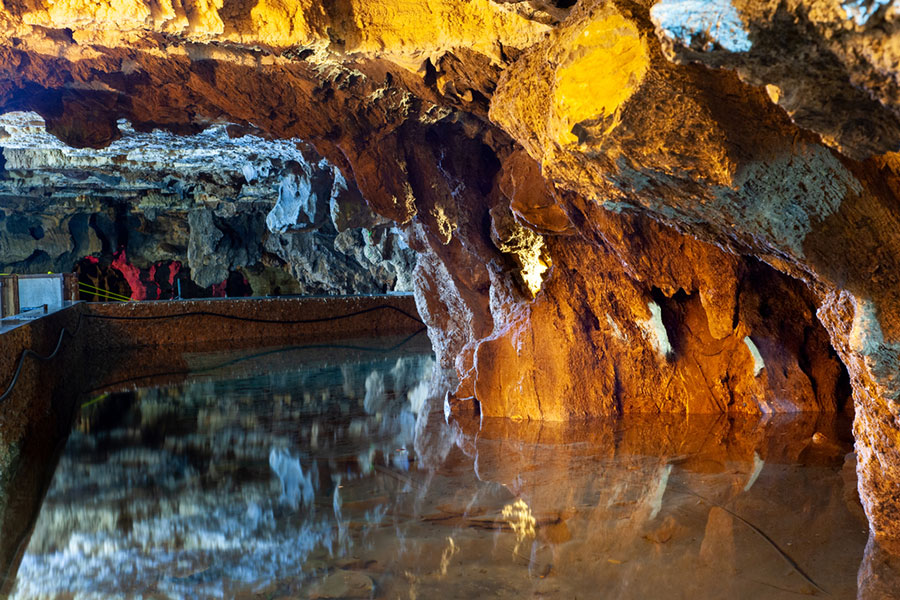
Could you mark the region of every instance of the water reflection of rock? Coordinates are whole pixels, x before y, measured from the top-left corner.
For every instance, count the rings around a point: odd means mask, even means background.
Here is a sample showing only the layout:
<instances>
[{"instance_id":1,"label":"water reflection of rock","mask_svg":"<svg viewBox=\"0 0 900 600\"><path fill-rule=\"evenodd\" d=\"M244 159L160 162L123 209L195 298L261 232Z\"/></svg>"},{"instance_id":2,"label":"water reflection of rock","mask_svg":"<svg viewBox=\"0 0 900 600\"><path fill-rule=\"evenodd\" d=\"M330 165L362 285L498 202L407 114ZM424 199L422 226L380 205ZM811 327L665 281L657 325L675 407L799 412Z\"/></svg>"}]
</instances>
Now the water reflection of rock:
<instances>
[{"instance_id":1,"label":"water reflection of rock","mask_svg":"<svg viewBox=\"0 0 900 600\"><path fill-rule=\"evenodd\" d=\"M900 592L900 547L895 543L888 541L879 542L874 537L870 537L866 546L865 556L858 573L859 600L890 600L896 598Z\"/></svg>"},{"instance_id":2,"label":"water reflection of rock","mask_svg":"<svg viewBox=\"0 0 900 600\"><path fill-rule=\"evenodd\" d=\"M76 595L147 594L218 598L255 590L300 588L324 570L322 559L342 556L353 542L350 519L369 518L375 527L387 510L375 501L360 515L353 497L348 513L341 514L342 495L377 470L408 464L416 434L417 415L428 417L422 407L420 382L429 382L434 362L430 356L416 354L325 365L228 381L206 380L112 396L84 412L61 460L18 575L16 597ZM379 380L378 395L366 394L366 380ZM110 403L121 403L119 410L111 410Z\"/></svg>"},{"instance_id":3,"label":"water reflection of rock","mask_svg":"<svg viewBox=\"0 0 900 600\"><path fill-rule=\"evenodd\" d=\"M269 455L269 462L270 466L281 482L282 492L279 501L285 503L295 510L302 504L306 506L312 503L314 499L314 486L310 472L305 475L298 459L291 455L284 449L272 448Z\"/></svg>"},{"instance_id":4,"label":"water reflection of rock","mask_svg":"<svg viewBox=\"0 0 900 600\"><path fill-rule=\"evenodd\" d=\"M848 429L828 416L802 414L765 420L730 416L632 416L573 425L472 418L445 422L444 400L456 383L426 355L341 362L263 376L251 369L229 383L209 380L110 398L97 415L123 399L134 403L117 418L85 418L64 456L19 575L18 596L63 594L72 589L97 593L182 595L195 597L251 595L313 597L346 594L380 598L583 597L642 598L792 598L798 595L855 597L858 574L860 600L887 598L895 582L893 558L867 539L865 519L859 504ZM312 503L303 502L306 481L315 492Z\"/></svg>"},{"instance_id":5,"label":"water reflection of rock","mask_svg":"<svg viewBox=\"0 0 900 600\"><path fill-rule=\"evenodd\" d=\"M849 446L830 417L803 414L765 421L721 416L629 416L623 419L582 424L520 423L485 418L479 432L461 437L462 448L474 458L480 480L499 482L531 508L538 526L530 551L523 551L532 572L548 574L534 584L536 590L566 598L592 586L615 598L787 597L798 594L821 595L823 588L836 597L855 597L855 572L866 541L865 519L857 500L850 500L841 473Z\"/></svg>"}]
</instances>

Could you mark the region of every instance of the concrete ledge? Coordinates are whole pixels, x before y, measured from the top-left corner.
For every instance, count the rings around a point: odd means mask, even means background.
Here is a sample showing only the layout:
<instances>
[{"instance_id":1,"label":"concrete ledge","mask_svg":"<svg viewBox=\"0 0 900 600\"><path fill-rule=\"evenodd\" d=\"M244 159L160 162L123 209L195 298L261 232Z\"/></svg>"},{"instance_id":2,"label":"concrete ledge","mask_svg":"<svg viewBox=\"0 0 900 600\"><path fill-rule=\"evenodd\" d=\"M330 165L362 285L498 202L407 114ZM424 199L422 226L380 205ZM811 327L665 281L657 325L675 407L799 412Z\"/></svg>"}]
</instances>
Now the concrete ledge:
<instances>
[{"instance_id":1,"label":"concrete ledge","mask_svg":"<svg viewBox=\"0 0 900 600\"><path fill-rule=\"evenodd\" d=\"M61 375L73 348L79 346L88 324L82 322L82 327L75 338L67 335L57 356L52 361L40 361L31 356L25 359L17 384L10 396L0 404L0 440L6 441L18 438L28 422L42 415L47 409L51 393L62 381L61 377L68 377L67 385L77 387L80 383L77 372ZM0 334L0 394L4 393L9 386L23 350L29 349L44 357L51 354L56 346L63 327L74 333L77 326L82 308L78 303L56 312L28 321L20 321Z\"/></svg>"},{"instance_id":2,"label":"concrete ledge","mask_svg":"<svg viewBox=\"0 0 900 600\"><path fill-rule=\"evenodd\" d=\"M218 299L122 303L77 303L42 317L28 320L4 321L8 326L0 330L0 394L6 391L24 349L30 349L41 355L48 355L54 350L63 327L78 335L65 337L58 357L48 362L27 358L13 394L0 406L0 439L7 441L19 438L23 427L35 414L46 410L50 394L64 379L69 390L78 391L86 363L112 360L103 354L125 348L190 346L196 349L212 349L411 334L423 329L412 295L382 295L374 296Z\"/></svg>"},{"instance_id":3,"label":"concrete ledge","mask_svg":"<svg viewBox=\"0 0 900 600\"><path fill-rule=\"evenodd\" d=\"M17 382L11 393L0 405L0 599L9 592L15 567L20 559L40 506L40 502L56 464L61 441L68 435L76 395L88 382L88 376L77 357L82 356L80 335L86 328L84 323L77 337L66 336L56 357L48 361L36 360L32 355L25 359ZM0 333L0 394L5 393L10 384L23 350L30 349L43 356L51 354L55 348L63 327L73 332L77 326L81 307L76 305L28 322L19 322Z\"/></svg>"},{"instance_id":4,"label":"concrete ledge","mask_svg":"<svg viewBox=\"0 0 900 600\"><path fill-rule=\"evenodd\" d=\"M0 599L8 593L61 449L71 427L73 412L85 392L98 386L108 390L122 389L142 383L167 381L164 371L171 370L170 381L183 381L196 366L185 353L278 345L326 343L351 339L409 335L424 330L411 295L301 298L254 298L126 303L79 303L39 318L6 322L0 333L0 395L6 391L25 348L45 356L54 351L64 327L76 336L66 335L56 357L46 362L28 356L12 394L0 404ZM278 359L271 357L244 365L243 369L269 369ZM328 348L310 347L305 352L328 359ZM428 346L425 334L414 336L425 350ZM291 361L290 354L279 360Z\"/></svg>"},{"instance_id":5,"label":"concrete ledge","mask_svg":"<svg viewBox=\"0 0 900 600\"><path fill-rule=\"evenodd\" d=\"M412 295L383 295L336 297L212 299L179 301L159 301L135 303L85 303L85 316L88 323L89 347L98 349L144 346L174 346L225 342L241 344L248 341L287 342L285 341L410 334L423 328Z\"/></svg>"}]
</instances>

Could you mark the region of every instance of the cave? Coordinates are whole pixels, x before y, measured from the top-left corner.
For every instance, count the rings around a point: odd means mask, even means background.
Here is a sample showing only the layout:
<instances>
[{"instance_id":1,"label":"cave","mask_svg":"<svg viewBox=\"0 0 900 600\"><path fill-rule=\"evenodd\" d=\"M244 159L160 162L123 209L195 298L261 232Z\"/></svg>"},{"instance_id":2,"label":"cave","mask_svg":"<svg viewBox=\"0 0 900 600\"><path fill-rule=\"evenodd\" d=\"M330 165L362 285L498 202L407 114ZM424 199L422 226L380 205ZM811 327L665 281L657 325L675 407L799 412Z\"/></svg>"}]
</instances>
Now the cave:
<instances>
[{"instance_id":1,"label":"cave","mask_svg":"<svg viewBox=\"0 0 900 600\"><path fill-rule=\"evenodd\" d=\"M0 597L525 598L900 598L900 5L886 0L339 0L96 0L5 0L0 12ZM52 280L66 299L53 307L21 295L39 280Z\"/></svg>"}]
</instances>

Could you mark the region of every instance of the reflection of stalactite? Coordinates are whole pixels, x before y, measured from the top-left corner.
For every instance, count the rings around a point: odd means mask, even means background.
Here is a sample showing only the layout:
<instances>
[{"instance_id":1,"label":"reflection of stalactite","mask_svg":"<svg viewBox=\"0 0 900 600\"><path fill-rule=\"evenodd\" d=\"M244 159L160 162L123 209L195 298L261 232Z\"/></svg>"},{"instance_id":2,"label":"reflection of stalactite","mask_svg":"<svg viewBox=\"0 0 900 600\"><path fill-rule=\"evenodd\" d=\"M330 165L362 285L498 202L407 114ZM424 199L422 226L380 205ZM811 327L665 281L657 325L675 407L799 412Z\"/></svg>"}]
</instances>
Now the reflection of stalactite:
<instances>
[{"instance_id":1,"label":"reflection of stalactite","mask_svg":"<svg viewBox=\"0 0 900 600\"><path fill-rule=\"evenodd\" d=\"M310 505L314 499L314 486L310 474L305 474L298 459L292 456L284 449L271 448L269 459L269 464L281 482L281 495L278 502L285 503L295 510L299 507L301 503L305 506Z\"/></svg>"},{"instance_id":2,"label":"reflection of stalactite","mask_svg":"<svg viewBox=\"0 0 900 600\"><path fill-rule=\"evenodd\" d=\"M512 554L516 554L520 545L526 538L535 536L535 530L536 520L528 504L520 498L514 502L506 506L502 509L502 515L516 536L516 544Z\"/></svg>"},{"instance_id":3,"label":"reflection of stalactite","mask_svg":"<svg viewBox=\"0 0 900 600\"><path fill-rule=\"evenodd\" d=\"M459 550L453 538L448 536L447 539L448 544L442 553L440 571L441 577L446 576L448 568L453 557Z\"/></svg>"}]
</instances>

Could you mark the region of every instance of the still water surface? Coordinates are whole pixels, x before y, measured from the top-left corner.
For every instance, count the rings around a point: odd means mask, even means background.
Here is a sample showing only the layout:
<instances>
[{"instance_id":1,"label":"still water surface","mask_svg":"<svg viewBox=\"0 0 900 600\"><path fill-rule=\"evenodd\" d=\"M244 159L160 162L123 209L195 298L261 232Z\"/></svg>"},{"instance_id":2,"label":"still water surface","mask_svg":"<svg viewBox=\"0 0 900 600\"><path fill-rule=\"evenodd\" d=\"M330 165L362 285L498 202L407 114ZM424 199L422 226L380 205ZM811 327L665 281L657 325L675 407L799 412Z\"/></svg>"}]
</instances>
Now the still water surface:
<instances>
[{"instance_id":1,"label":"still water surface","mask_svg":"<svg viewBox=\"0 0 900 600\"><path fill-rule=\"evenodd\" d=\"M386 354L352 351L294 360L288 348L282 353L204 353L187 357L198 373L178 383L97 396L83 407L61 458L18 573L14 598L464 598L857 598L857 578L868 532L856 493L849 432L831 419L808 415L762 421L721 417L632 417L572 425L445 419L444 397L452 382L427 353L397 350Z\"/></svg>"}]
</instances>

